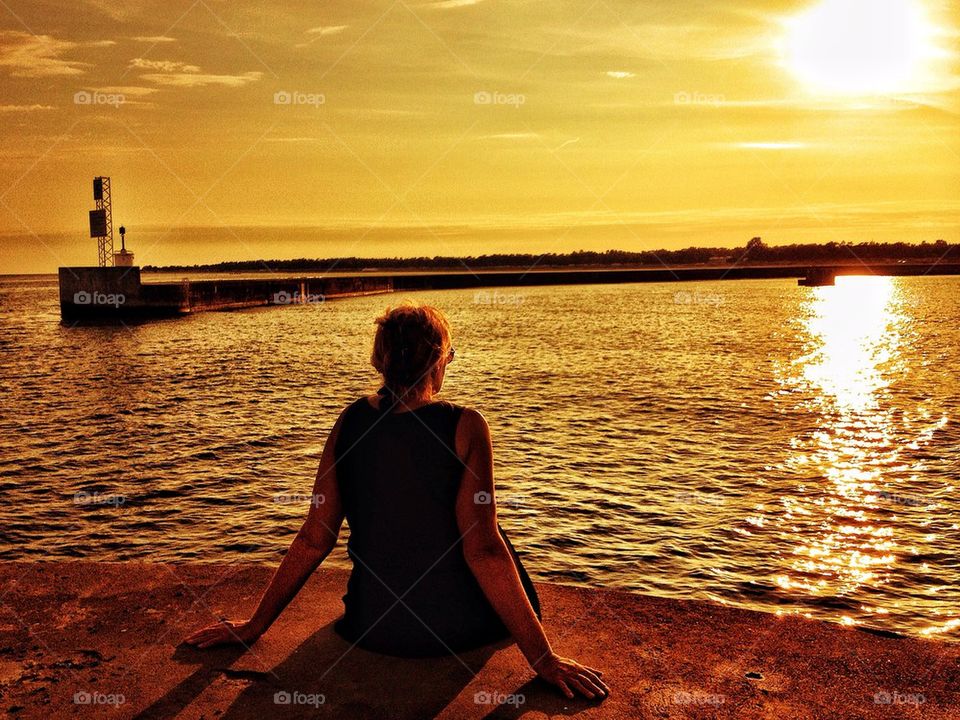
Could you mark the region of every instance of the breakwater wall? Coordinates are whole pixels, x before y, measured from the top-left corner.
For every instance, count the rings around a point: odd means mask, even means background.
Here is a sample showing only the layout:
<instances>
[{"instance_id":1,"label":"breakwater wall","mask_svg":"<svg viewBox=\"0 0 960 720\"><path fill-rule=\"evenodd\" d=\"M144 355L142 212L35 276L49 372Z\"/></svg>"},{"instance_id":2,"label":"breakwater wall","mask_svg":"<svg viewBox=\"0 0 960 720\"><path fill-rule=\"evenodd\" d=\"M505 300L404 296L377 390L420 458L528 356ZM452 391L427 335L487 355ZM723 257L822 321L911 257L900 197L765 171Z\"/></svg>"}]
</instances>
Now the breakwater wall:
<instances>
[{"instance_id":1,"label":"breakwater wall","mask_svg":"<svg viewBox=\"0 0 960 720\"><path fill-rule=\"evenodd\" d=\"M390 277L368 276L194 280L159 283L142 283L139 267L63 267L58 270L61 316L64 321L146 319L153 317L166 317L213 310L230 310L275 305L318 303L331 299L392 292L394 288Z\"/></svg>"},{"instance_id":2,"label":"breakwater wall","mask_svg":"<svg viewBox=\"0 0 960 720\"><path fill-rule=\"evenodd\" d=\"M59 269L59 282L61 315L64 321L131 319L181 315L200 311L237 309L263 306L302 304L340 298L400 291L591 284L752 279L797 279L805 285L829 285L840 275L912 276L923 275L960 275L960 263L863 263L843 265L688 266L684 267L540 270L536 268L495 271L469 271L363 273L312 277L184 280L176 282L141 282L140 267L63 267Z\"/></svg>"}]
</instances>

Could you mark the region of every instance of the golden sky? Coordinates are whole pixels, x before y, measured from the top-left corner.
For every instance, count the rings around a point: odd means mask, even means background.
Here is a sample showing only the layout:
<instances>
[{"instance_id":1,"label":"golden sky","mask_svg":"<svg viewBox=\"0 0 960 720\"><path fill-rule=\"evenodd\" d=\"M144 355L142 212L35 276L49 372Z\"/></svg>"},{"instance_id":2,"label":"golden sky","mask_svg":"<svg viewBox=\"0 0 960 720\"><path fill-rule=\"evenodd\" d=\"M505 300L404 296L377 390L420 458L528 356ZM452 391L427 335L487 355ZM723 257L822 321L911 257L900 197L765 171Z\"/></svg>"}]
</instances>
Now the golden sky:
<instances>
[{"instance_id":1,"label":"golden sky","mask_svg":"<svg viewBox=\"0 0 960 720\"><path fill-rule=\"evenodd\" d=\"M47 2L43 0L2 0L0 15L0 272L42 272L64 264L95 264L96 243L85 236L93 175L112 176L115 223L127 225L140 264L337 255L462 254L737 245L758 234L770 243L858 240L960 240L960 64L960 6L947 0L655 1L501 2L495 0L274 2L200 0Z\"/></svg>"}]
</instances>

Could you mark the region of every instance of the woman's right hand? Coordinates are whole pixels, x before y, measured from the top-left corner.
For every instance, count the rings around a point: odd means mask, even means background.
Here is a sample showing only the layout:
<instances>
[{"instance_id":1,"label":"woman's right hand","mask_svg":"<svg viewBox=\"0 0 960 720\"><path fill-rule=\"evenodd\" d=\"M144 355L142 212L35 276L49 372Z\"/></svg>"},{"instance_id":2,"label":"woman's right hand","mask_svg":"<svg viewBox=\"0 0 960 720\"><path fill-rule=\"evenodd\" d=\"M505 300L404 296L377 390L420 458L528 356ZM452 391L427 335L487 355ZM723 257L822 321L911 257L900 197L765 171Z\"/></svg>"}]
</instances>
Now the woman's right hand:
<instances>
[{"instance_id":1,"label":"woman's right hand","mask_svg":"<svg viewBox=\"0 0 960 720\"><path fill-rule=\"evenodd\" d=\"M239 644L245 646L254 643L262 632L256 630L249 621L233 621L222 619L219 623L210 625L195 632L185 639L186 643L201 649L205 649L220 645Z\"/></svg>"},{"instance_id":2,"label":"woman's right hand","mask_svg":"<svg viewBox=\"0 0 960 720\"><path fill-rule=\"evenodd\" d=\"M609 689L601 679L603 673L598 670L582 665L571 659L561 657L552 653L534 665L534 669L541 678L560 689L568 699L573 699L576 691L590 699L606 697L609 693Z\"/></svg>"}]
</instances>

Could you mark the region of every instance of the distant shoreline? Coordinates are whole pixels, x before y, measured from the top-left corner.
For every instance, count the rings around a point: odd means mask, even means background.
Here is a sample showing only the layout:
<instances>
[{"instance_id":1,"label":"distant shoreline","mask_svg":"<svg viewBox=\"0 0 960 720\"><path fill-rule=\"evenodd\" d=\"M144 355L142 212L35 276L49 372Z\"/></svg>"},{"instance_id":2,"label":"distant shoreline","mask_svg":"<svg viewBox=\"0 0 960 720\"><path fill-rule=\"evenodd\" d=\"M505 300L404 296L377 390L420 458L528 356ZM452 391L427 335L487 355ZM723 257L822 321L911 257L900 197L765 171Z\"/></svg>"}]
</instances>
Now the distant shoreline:
<instances>
[{"instance_id":1,"label":"distant shoreline","mask_svg":"<svg viewBox=\"0 0 960 720\"><path fill-rule=\"evenodd\" d=\"M360 274L412 274L501 273L576 272L632 270L730 270L769 269L805 267L838 267L851 268L881 265L918 265L931 266L948 262L937 258L918 258L908 260L882 257L868 260L851 259L835 260L725 263L721 262L652 264L624 263L569 265L548 264L472 266L468 264L431 266L403 265L393 267L381 266L369 266L358 270L346 267L333 260L323 264L291 269L280 267L271 267L272 261L256 261L257 267L223 268L218 265L178 266L142 266L142 274L157 275L179 275L183 273L222 275L292 275L300 276L306 273L322 275L341 274L353 276Z\"/></svg>"},{"instance_id":2,"label":"distant shoreline","mask_svg":"<svg viewBox=\"0 0 960 720\"><path fill-rule=\"evenodd\" d=\"M266 259L185 265L141 266L144 273L190 272L305 273L328 273L335 269L344 272L452 272L460 270L480 271L555 270L644 269L742 267L746 265L757 267L874 264L960 262L960 244L938 240L932 243L836 243L769 246L757 236L741 248L690 247L682 249L633 252L617 250L535 254L531 253L495 254L459 257L453 256L375 258L371 257L305 258L284 260Z\"/></svg>"}]
</instances>

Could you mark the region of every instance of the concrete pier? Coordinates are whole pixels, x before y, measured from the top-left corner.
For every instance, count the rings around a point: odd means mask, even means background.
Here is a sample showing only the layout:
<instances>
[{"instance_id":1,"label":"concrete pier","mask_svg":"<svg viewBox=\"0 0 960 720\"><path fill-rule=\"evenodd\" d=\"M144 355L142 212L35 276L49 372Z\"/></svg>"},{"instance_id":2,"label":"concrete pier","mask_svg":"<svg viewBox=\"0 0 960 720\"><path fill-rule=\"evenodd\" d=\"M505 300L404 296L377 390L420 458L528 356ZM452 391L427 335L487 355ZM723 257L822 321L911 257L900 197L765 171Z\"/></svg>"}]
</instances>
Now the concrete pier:
<instances>
[{"instance_id":1,"label":"concrete pier","mask_svg":"<svg viewBox=\"0 0 960 720\"><path fill-rule=\"evenodd\" d=\"M612 693L605 701L568 700L536 678L515 646L507 642L454 657L406 661L353 648L333 632L331 624L342 614L346 572L324 567L317 571L272 628L247 651L234 647L202 651L180 644L185 635L222 617L248 618L274 567L236 563L197 564L0 562L0 585L6 594L0 608L0 706L17 720L66 718L254 720L314 717L342 720L539 720L574 717L586 720L668 719L755 720L891 720L895 718L956 719L960 713L960 645L951 642L883 636L794 616L783 617L699 601L668 599L623 592L538 583L545 627L557 652L602 670Z\"/></svg>"},{"instance_id":2,"label":"concrete pier","mask_svg":"<svg viewBox=\"0 0 960 720\"><path fill-rule=\"evenodd\" d=\"M183 281L174 283L142 283L139 267L63 267L59 269L60 315L64 321L144 319L154 317L174 316L209 310L229 310L274 305L321 303L329 299L390 292L394 289L391 277L370 276L256 279Z\"/></svg>"},{"instance_id":3,"label":"concrete pier","mask_svg":"<svg viewBox=\"0 0 960 720\"><path fill-rule=\"evenodd\" d=\"M836 277L842 275L912 276L923 275L960 275L960 263L852 263L841 265L790 265L694 266L639 268L605 268L477 270L343 274L309 277L182 280L178 282L141 282L140 267L63 267L59 269L61 315L64 321L107 321L172 316L202 311L322 302L331 299L399 291L619 283L797 278L802 286L832 285Z\"/></svg>"}]
</instances>

